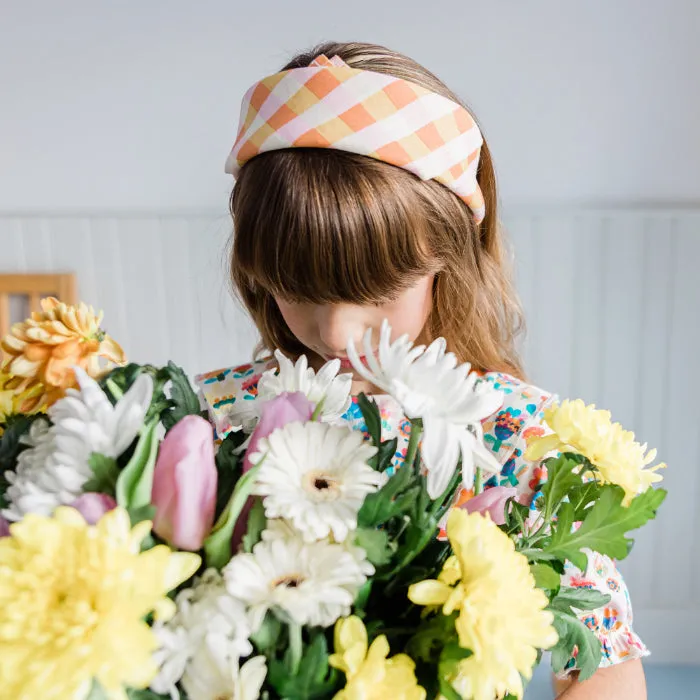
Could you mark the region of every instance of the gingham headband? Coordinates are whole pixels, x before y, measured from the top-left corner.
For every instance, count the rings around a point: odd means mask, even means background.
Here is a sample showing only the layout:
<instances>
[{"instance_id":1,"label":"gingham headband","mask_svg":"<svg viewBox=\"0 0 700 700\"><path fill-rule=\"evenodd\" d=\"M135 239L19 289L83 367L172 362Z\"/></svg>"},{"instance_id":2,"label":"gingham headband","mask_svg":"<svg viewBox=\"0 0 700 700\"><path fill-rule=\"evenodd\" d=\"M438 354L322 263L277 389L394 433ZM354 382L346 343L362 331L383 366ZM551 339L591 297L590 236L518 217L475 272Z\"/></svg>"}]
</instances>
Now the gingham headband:
<instances>
[{"instance_id":1,"label":"gingham headband","mask_svg":"<svg viewBox=\"0 0 700 700\"><path fill-rule=\"evenodd\" d=\"M485 204L476 176L483 138L470 112L459 104L412 82L378 72L352 68L336 55L330 59L321 53L309 66L282 71L262 79L249 88L242 101L239 126L235 143L226 163L225 171L237 177L244 163L262 152L293 147L321 147L339 149L371 157L408 170L423 180L434 179L452 190L469 206L477 223L485 217Z\"/></svg>"}]
</instances>

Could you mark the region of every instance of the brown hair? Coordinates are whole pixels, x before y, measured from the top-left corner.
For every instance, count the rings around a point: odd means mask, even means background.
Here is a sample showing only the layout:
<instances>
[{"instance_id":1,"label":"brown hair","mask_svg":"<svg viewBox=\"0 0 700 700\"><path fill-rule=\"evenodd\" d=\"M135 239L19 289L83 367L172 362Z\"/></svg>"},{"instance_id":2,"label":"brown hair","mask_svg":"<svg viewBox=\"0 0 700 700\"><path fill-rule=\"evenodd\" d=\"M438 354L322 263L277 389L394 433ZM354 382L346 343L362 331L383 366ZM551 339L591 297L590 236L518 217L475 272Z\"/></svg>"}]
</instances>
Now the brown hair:
<instances>
[{"instance_id":1,"label":"brown hair","mask_svg":"<svg viewBox=\"0 0 700 700\"><path fill-rule=\"evenodd\" d=\"M522 326L522 312L511 282L497 212L496 182L490 151L483 143L477 177L486 202L486 216L481 224L475 224L471 211L458 196L435 180L423 181L406 170L372 158L339 150L320 148L292 148L260 153L242 167L229 202L234 225L231 256L231 275L236 291L262 334L259 352L279 348L292 358L308 352L285 323L273 297L318 303L374 303L392 298L420 276L435 271L433 307L423 333L427 340L442 336L456 356L481 371L503 371L523 377L514 339ZM293 58L282 70L307 66L318 54L338 55L351 67L389 74L417 83L466 107L434 74L404 55L375 44L325 42Z\"/></svg>"}]
</instances>

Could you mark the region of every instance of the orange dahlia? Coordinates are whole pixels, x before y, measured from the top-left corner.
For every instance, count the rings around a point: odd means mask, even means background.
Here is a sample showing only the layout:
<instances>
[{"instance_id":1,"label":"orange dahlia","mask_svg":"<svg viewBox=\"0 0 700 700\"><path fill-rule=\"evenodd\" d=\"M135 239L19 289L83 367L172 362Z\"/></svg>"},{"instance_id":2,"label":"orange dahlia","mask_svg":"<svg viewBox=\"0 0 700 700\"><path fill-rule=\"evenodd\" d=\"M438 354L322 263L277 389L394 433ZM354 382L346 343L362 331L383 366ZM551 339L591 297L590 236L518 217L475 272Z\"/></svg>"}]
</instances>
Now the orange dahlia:
<instances>
[{"instance_id":1,"label":"orange dahlia","mask_svg":"<svg viewBox=\"0 0 700 700\"><path fill-rule=\"evenodd\" d=\"M64 395L66 389L78 386L72 367L79 366L94 378L115 365L124 364L126 360L122 348L100 328L103 314L82 303L73 307L51 297L41 300L42 311L33 313L26 321L14 324L10 332L3 340L1 345L4 355L1 370L10 377L6 379L0 389L31 397L22 406L22 412L29 412L52 404Z\"/></svg>"}]
</instances>

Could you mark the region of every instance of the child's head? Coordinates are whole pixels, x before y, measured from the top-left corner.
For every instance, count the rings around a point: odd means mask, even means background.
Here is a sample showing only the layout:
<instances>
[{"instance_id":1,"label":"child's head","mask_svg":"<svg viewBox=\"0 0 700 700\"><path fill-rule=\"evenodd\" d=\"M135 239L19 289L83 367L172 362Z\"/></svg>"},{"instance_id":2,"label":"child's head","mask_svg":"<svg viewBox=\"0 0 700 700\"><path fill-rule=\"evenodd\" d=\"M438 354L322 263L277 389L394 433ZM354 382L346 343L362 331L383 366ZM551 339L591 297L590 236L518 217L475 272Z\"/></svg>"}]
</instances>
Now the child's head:
<instances>
[{"instance_id":1,"label":"child's head","mask_svg":"<svg viewBox=\"0 0 700 700\"><path fill-rule=\"evenodd\" d=\"M304 353L313 357L343 356L349 334L358 340L366 327L378 329L382 319L388 316L396 336L405 332L414 340L427 341L442 335L460 361L470 361L475 369L522 374L513 339L520 325L520 308L510 282L498 220L496 184L490 153L484 141L476 176L486 204L485 218L479 224L464 201L444 185L432 179L422 180L408 170L367 156L331 148L288 148L260 153L243 165L230 198L230 208L234 223L231 274L237 291L260 331L264 350L279 348L293 358ZM405 56L376 45L359 43L326 43L297 56L281 70L308 66L317 55L338 56L353 68L388 74L416 83L464 106L457 96L425 68Z\"/></svg>"}]
</instances>

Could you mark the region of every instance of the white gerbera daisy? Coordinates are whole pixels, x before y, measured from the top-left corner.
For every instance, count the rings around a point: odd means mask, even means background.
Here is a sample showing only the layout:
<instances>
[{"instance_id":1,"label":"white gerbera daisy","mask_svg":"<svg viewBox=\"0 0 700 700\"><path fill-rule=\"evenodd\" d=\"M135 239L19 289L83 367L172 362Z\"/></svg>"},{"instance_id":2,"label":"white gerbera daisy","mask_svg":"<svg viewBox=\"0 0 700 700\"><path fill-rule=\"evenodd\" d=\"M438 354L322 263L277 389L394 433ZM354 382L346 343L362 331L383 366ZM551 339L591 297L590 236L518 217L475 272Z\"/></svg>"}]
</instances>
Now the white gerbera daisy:
<instances>
[{"instance_id":1,"label":"white gerbera daisy","mask_svg":"<svg viewBox=\"0 0 700 700\"><path fill-rule=\"evenodd\" d=\"M299 538L281 538L257 543L251 552L235 555L223 570L228 592L247 606L253 631L258 631L268 609L278 609L298 624L329 627L340 617L348 615L357 593L366 580L361 566L352 554L342 545L324 541L305 543Z\"/></svg>"},{"instance_id":2,"label":"white gerbera daisy","mask_svg":"<svg viewBox=\"0 0 700 700\"><path fill-rule=\"evenodd\" d=\"M332 426L314 422L305 423L294 422L276 430L258 443L258 451L250 457L251 464L260 464L254 494L262 496L267 518L285 517L310 542L332 535L335 541L342 542L357 525L357 513L367 494L375 491L384 481L384 476L368 465L366 461L376 454L377 448L365 442L362 434L347 427Z\"/></svg>"},{"instance_id":3,"label":"white gerbera daisy","mask_svg":"<svg viewBox=\"0 0 700 700\"><path fill-rule=\"evenodd\" d=\"M239 659L231 660L217 643L216 638L208 637L200 647L190 663L182 680L182 686L186 693L188 700L258 700L267 672L265 656L252 657L239 668Z\"/></svg>"},{"instance_id":4,"label":"white gerbera daisy","mask_svg":"<svg viewBox=\"0 0 700 700\"><path fill-rule=\"evenodd\" d=\"M81 389L67 389L66 396L51 406L47 411L52 426L42 419L36 420L24 442L31 447L19 454L16 472L5 472L10 485L5 494L10 504L2 513L8 520L19 520L28 512L49 516L57 506L71 504L82 492L83 484L93 476L88 460L94 451L115 459L128 448L143 427L144 419L152 399L153 381L149 375L141 374L127 392L113 406L97 382L76 366L74 371Z\"/></svg>"},{"instance_id":5,"label":"white gerbera daisy","mask_svg":"<svg viewBox=\"0 0 700 700\"><path fill-rule=\"evenodd\" d=\"M191 680L194 686L201 687L200 676L203 668L209 664L208 656L198 656L205 646L214 646L217 651L216 659L210 661L220 672L216 681L212 676L212 683L235 682L231 669L237 666L240 658L249 655L253 650L249 638L251 631L242 603L231 596L226 589L223 577L214 568L205 571L192 587L180 591L176 598L176 614L166 622L156 622L152 628L161 645L153 657L160 671L151 684L151 689L159 693L175 694L175 684L182 680L184 686ZM190 699L210 697L220 697L214 694L208 696L203 692L196 696L188 692ZM230 693L221 697L231 697Z\"/></svg>"},{"instance_id":6,"label":"white gerbera daisy","mask_svg":"<svg viewBox=\"0 0 700 700\"><path fill-rule=\"evenodd\" d=\"M259 380L257 389L258 393L256 400L236 402L230 409L227 417L234 429L242 429L251 433L260 417L261 406L264 402L285 392L302 392L314 404L321 404L320 417L322 421L332 423L340 419L350 406L351 396L352 375L348 373L338 374L342 363L337 359L327 362L317 373L309 367L307 358L304 354L294 363L278 350L274 352L278 363L278 368L266 371Z\"/></svg>"},{"instance_id":7,"label":"white gerbera daisy","mask_svg":"<svg viewBox=\"0 0 700 700\"><path fill-rule=\"evenodd\" d=\"M431 498L437 498L445 491L453 475L461 454L464 487L472 488L475 464L488 473L499 473L502 467L483 443L483 431L481 421L490 416L503 404L503 394L486 383L477 383L478 377L468 362L458 366L455 354L447 352L445 338L439 338L428 346L414 346L406 334L391 343L391 328L386 320L381 325L378 359L372 347L372 330L368 329L364 337L364 349L368 367L361 361L351 337L347 350L348 356L356 371L368 381L390 394L400 402L407 417L411 419L421 418L423 422L423 437L421 455L427 471L427 489Z\"/></svg>"},{"instance_id":8,"label":"white gerbera daisy","mask_svg":"<svg viewBox=\"0 0 700 700\"><path fill-rule=\"evenodd\" d=\"M268 542L278 539L286 540L291 539L301 539L301 535L293 526L290 522L282 518L267 519L265 530L261 534L261 540ZM367 552L362 548L354 543L354 537L348 537L340 544L347 550L356 561L360 569L361 573L368 577L375 573L375 569L371 562L367 559Z\"/></svg>"}]
</instances>

